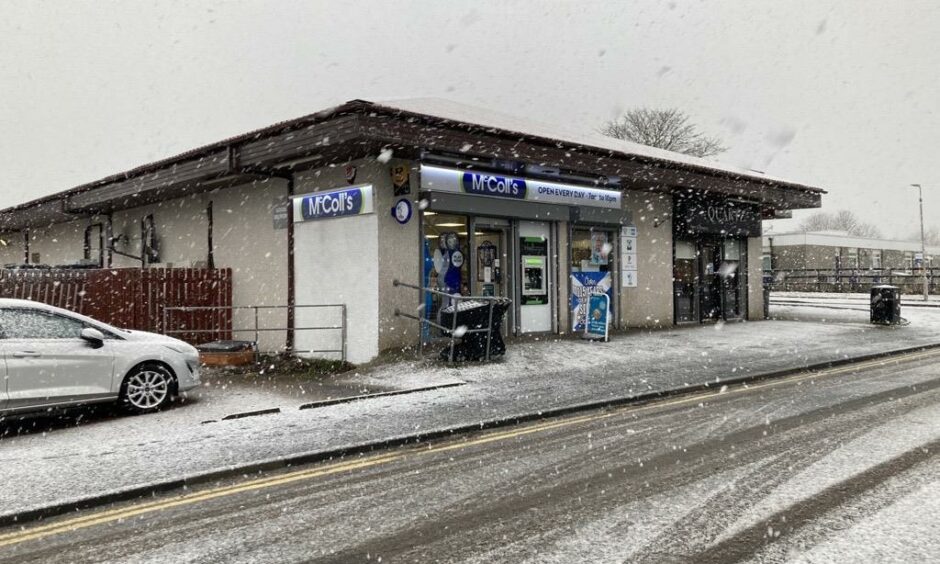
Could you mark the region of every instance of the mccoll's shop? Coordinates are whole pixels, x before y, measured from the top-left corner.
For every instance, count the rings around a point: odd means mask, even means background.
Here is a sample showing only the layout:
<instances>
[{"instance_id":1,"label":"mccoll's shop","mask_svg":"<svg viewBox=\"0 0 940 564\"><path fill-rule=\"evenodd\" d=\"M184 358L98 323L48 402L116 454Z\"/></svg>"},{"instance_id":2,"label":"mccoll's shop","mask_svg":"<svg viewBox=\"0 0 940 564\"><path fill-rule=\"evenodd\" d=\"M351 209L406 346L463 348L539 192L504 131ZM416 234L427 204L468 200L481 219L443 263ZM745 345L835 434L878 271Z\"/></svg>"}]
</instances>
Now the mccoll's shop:
<instances>
[{"instance_id":1,"label":"mccoll's shop","mask_svg":"<svg viewBox=\"0 0 940 564\"><path fill-rule=\"evenodd\" d=\"M453 294L509 297L513 303L504 326L510 334L583 331L588 297L595 292L606 292L610 300L612 326L616 326L621 286L636 286L636 230L623 206L621 190L492 172L420 165L420 226L422 286ZM423 310L433 320L443 303L439 296L427 293Z\"/></svg>"},{"instance_id":2,"label":"mccoll's shop","mask_svg":"<svg viewBox=\"0 0 940 564\"><path fill-rule=\"evenodd\" d=\"M323 174L297 179L297 194L293 199L296 304L344 304L348 360L367 363L382 350L411 346L432 337L429 331L420 331L416 322L397 315L396 311L417 312L435 321L446 297L394 286L393 280L463 296L499 296L513 300L502 327L506 334L583 332L588 298L599 291L609 296L611 327L619 327L620 287L637 286L636 230L623 206L621 190L526 176L398 161L388 165L362 164L355 179ZM335 333L297 330L297 349L315 351L336 350ZM297 306L296 327L319 324L331 309Z\"/></svg>"}]
</instances>

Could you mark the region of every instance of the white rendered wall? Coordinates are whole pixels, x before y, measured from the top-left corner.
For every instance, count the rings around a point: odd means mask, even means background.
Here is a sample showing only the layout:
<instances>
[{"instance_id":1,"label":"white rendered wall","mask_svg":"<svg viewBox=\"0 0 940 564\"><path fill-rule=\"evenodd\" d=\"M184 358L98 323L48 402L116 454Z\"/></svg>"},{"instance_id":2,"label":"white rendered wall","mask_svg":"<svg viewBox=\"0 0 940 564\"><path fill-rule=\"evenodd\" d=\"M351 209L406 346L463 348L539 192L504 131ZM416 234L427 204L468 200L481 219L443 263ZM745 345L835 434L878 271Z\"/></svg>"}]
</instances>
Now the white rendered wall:
<instances>
[{"instance_id":1,"label":"white rendered wall","mask_svg":"<svg viewBox=\"0 0 940 564\"><path fill-rule=\"evenodd\" d=\"M378 218L376 213L362 215L332 218L295 223L295 275L294 277L296 305L347 304L347 361L358 364L372 361L379 353L379 279ZM301 327L339 324L340 320L336 309L313 309L298 307L295 314L295 346L298 351L311 350L337 349L341 347L341 333L337 331L302 331ZM295 185L295 192L297 196L347 186L341 169L337 171L328 170L302 177ZM305 356L338 359L339 354L301 353Z\"/></svg>"}]
</instances>

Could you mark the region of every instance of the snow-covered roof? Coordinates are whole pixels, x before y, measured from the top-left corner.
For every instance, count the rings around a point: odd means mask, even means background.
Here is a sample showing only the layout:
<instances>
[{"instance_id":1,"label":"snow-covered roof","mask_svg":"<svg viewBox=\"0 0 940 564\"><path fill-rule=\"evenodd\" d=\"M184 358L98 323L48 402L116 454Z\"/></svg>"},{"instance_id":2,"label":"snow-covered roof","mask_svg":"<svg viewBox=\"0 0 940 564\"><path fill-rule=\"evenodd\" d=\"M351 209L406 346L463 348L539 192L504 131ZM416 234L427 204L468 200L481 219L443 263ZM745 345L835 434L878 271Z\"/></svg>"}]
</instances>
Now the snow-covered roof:
<instances>
[{"instance_id":1,"label":"snow-covered roof","mask_svg":"<svg viewBox=\"0 0 940 564\"><path fill-rule=\"evenodd\" d=\"M378 102L373 105L435 117L465 124L478 125L504 131L517 133L521 136L533 136L640 157L675 163L687 166L714 170L743 177L797 186L821 191L820 189L767 175L761 172L729 165L715 161L657 148L615 138L590 130L587 123L583 129L548 124L500 112L437 98L412 98Z\"/></svg>"},{"instance_id":2,"label":"snow-covered roof","mask_svg":"<svg viewBox=\"0 0 940 564\"><path fill-rule=\"evenodd\" d=\"M820 232L798 232L765 234L763 238L766 244L772 238L774 247L810 245L814 246L893 250L908 252L920 252L922 244L918 241L908 241L851 236L843 232L822 231ZM931 254L940 254L940 247L927 246L926 251Z\"/></svg>"},{"instance_id":3,"label":"snow-covered roof","mask_svg":"<svg viewBox=\"0 0 940 564\"><path fill-rule=\"evenodd\" d=\"M582 132L569 127L546 124L512 115L436 98L414 98L377 103L364 100L355 100L298 118L281 122L259 129L225 139L97 180L0 210L0 226L15 230L11 225L25 225L23 218L15 219L19 212L29 209L32 217L29 221L50 223L72 219L67 210L62 209L61 202L71 197L115 183L126 182L173 169L178 164L213 156L213 152L229 150L238 145L281 136L347 114L385 114L485 128L494 135L509 135L540 142L604 152L616 157L650 161L654 166L676 167L709 175L716 175L782 187L818 199L824 191L820 188L772 177L759 172L613 138L588 130L587 125ZM171 172L160 181L164 183L172 176Z\"/></svg>"}]
</instances>

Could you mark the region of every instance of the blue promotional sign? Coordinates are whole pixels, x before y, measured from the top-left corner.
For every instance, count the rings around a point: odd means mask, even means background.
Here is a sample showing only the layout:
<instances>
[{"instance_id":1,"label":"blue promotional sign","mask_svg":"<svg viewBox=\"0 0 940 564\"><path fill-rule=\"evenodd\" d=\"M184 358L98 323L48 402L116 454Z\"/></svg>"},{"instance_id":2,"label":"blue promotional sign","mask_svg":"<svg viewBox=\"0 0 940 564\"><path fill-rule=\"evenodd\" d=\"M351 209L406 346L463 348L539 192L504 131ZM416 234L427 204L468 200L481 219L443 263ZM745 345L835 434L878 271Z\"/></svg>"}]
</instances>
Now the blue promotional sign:
<instances>
[{"instance_id":1,"label":"blue promotional sign","mask_svg":"<svg viewBox=\"0 0 940 564\"><path fill-rule=\"evenodd\" d=\"M295 222L307 221L372 213L373 209L372 190L371 184L309 194L294 198L294 214Z\"/></svg>"},{"instance_id":2,"label":"blue promotional sign","mask_svg":"<svg viewBox=\"0 0 940 564\"><path fill-rule=\"evenodd\" d=\"M596 293L607 293L611 298L612 284L611 272L572 272L570 279L571 292L569 302L571 317L572 331L577 332L584 330L587 316L589 296Z\"/></svg>"},{"instance_id":3,"label":"blue promotional sign","mask_svg":"<svg viewBox=\"0 0 940 564\"><path fill-rule=\"evenodd\" d=\"M598 207L610 209L622 209L622 193L618 190L556 182L528 177L517 177L485 172L446 168L422 164L420 168L420 189L435 192L463 193L468 195L504 198L553 204L584 207Z\"/></svg>"},{"instance_id":4,"label":"blue promotional sign","mask_svg":"<svg viewBox=\"0 0 940 564\"><path fill-rule=\"evenodd\" d=\"M514 178L482 173L464 172L462 178L462 185L464 193L517 199L526 199L527 188L525 180Z\"/></svg>"},{"instance_id":5,"label":"blue promotional sign","mask_svg":"<svg viewBox=\"0 0 940 564\"><path fill-rule=\"evenodd\" d=\"M610 299L608 295L600 293L591 295L589 299L588 315L584 334L586 337L607 340L608 336L609 316L609 307Z\"/></svg>"}]
</instances>

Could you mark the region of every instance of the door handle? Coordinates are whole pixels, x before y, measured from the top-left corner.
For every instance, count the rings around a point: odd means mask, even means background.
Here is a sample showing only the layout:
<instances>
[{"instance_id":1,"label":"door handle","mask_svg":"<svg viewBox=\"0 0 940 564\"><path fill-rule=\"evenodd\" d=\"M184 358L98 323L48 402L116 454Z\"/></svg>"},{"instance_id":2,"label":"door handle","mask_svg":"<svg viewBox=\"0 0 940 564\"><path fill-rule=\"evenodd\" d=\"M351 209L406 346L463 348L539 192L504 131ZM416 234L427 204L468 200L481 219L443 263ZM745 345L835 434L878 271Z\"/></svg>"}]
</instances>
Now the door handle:
<instances>
[{"instance_id":1,"label":"door handle","mask_svg":"<svg viewBox=\"0 0 940 564\"><path fill-rule=\"evenodd\" d=\"M17 358L39 357L42 355L38 352L34 351L17 351L13 353L13 356Z\"/></svg>"}]
</instances>

